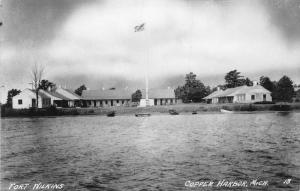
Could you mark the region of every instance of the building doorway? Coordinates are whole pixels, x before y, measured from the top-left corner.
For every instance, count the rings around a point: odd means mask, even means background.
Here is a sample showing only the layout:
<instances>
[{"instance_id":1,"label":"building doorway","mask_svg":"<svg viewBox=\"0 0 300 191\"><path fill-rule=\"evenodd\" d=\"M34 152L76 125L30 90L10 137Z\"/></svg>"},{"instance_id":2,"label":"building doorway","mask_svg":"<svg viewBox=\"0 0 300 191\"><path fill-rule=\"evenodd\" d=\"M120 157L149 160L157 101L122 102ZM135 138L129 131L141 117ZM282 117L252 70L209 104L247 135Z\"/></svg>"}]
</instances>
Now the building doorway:
<instances>
[{"instance_id":1,"label":"building doorway","mask_svg":"<svg viewBox=\"0 0 300 191\"><path fill-rule=\"evenodd\" d=\"M32 105L31 103L32 107L36 107L36 99L32 99Z\"/></svg>"}]
</instances>

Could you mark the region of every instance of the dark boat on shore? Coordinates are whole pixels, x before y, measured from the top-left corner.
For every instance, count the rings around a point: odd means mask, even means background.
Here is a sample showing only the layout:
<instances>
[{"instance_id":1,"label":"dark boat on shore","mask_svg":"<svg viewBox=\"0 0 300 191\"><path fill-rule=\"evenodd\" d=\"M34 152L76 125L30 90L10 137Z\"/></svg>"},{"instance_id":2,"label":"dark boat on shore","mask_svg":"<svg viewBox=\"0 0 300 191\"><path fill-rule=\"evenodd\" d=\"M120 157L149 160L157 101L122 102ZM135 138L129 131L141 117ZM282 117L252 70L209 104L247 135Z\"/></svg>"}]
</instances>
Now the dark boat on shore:
<instances>
[{"instance_id":1,"label":"dark boat on shore","mask_svg":"<svg viewBox=\"0 0 300 191\"><path fill-rule=\"evenodd\" d=\"M198 113L196 112L198 111L193 111L192 113L193 115Z\"/></svg>"},{"instance_id":2,"label":"dark boat on shore","mask_svg":"<svg viewBox=\"0 0 300 191\"><path fill-rule=\"evenodd\" d=\"M107 113L107 117L114 117L115 115L115 111L110 111L112 112Z\"/></svg>"},{"instance_id":3,"label":"dark boat on shore","mask_svg":"<svg viewBox=\"0 0 300 191\"><path fill-rule=\"evenodd\" d=\"M170 109L169 112L171 115L178 115L179 114L176 110L172 109Z\"/></svg>"},{"instance_id":4,"label":"dark boat on shore","mask_svg":"<svg viewBox=\"0 0 300 191\"><path fill-rule=\"evenodd\" d=\"M152 115L149 113L136 113L135 116L138 117L148 117Z\"/></svg>"},{"instance_id":5,"label":"dark boat on shore","mask_svg":"<svg viewBox=\"0 0 300 191\"><path fill-rule=\"evenodd\" d=\"M277 111L276 114L278 115L285 116L290 114L290 111Z\"/></svg>"}]
</instances>

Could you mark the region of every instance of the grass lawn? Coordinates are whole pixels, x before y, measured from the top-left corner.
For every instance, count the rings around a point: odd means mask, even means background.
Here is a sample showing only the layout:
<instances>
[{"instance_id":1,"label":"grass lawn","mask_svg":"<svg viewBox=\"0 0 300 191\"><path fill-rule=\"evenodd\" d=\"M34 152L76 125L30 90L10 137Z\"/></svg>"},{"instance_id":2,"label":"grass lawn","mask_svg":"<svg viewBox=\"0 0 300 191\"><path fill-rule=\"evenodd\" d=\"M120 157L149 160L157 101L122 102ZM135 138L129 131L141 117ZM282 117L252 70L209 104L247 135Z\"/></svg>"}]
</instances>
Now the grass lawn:
<instances>
[{"instance_id":1,"label":"grass lawn","mask_svg":"<svg viewBox=\"0 0 300 191\"><path fill-rule=\"evenodd\" d=\"M13 109L2 109L1 113L1 117L6 117L39 116L50 116L73 115L105 115L111 111L115 111L117 115L121 114L149 113L167 113L171 109L175 109L177 112L182 113L197 111L198 112L220 112L220 109L224 109L234 111L257 111L261 112L266 111L279 111L300 110L300 103L276 104L238 104L234 103L228 104L216 104L194 103L190 103L188 104L181 104L161 106L155 106L143 108L139 107L127 107L119 106L103 108L53 108L33 110L31 109L23 109L19 110Z\"/></svg>"}]
</instances>

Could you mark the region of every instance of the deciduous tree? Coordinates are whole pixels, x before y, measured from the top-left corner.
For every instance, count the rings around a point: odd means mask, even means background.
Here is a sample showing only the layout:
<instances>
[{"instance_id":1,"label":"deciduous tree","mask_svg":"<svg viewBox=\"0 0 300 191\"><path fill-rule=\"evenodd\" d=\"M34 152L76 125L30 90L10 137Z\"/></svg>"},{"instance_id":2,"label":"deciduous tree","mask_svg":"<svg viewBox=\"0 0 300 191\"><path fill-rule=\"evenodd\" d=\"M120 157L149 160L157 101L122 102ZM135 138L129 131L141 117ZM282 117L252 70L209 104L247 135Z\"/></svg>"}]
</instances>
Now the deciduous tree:
<instances>
[{"instance_id":1,"label":"deciduous tree","mask_svg":"<svg viewBox=\"0 0 300 191\"><path fill-rule=\"evenodd\" d=\"M12 107L12 97L16 96L17 95L22 91L17 89L16 89L12 89L8 91L7 100L6 106L10 108Z\"/></svg>"},{"instance_id":2,"label":"deciduous tree","mask_svg":"<svg viewBox=\"0 0 300 191\"><path fill-rule=\"evenodd\" d=\"M292 101L292 99L295 94L292 80L287 76L283 76L278 82L272 95L274 100L277 101L281 101L288 102Z\"/></svg>"},{"instance_id":3,"label":"deciduous tree","mask_svg":"<svg viewBox=\"0 0 300 191\"><path fill-rule=\"evenodd\" d=\"M261 76L260 79L260 85L264 87L266 89L272 92L273 92L275 84L274 86L274 84L270 79L269 77Z\"/></svg>"},{"instance_id":4,"label":"deciduous tree","mask_svg":"<svg viewBox=\"0 0 300 191\"><path fill-rule=\"evenodd\" d=\"M54 83L44 79L42 80L41 81L39 87L39 89L46 90L48 90L48 88L52 88L51 89L55 87L56 85Z\"/></svg>"},{"instance_id":5,"label":"deciduous tree","mask_svg":"<svg viewBox=\"0 0 300 191\"><path fill-rule=\"evenodd\" d=\"M38 103L39 105L38 98L38 94L40 87L41 81L44 74L44 67L40 65L35 64L32 68L31 71L32 78L34 89L36 96L36 106L38 109Z\"/></svg>"},{"instance_id":6,"label":"deciduous tree","mask_svg":"<svg viewBox=\"0 0 300 191\"><path fill-rule=\"evenodd\" d=\"M245 80L245 84L243 85L252 86L253 86L253 81L252 81L247 77Z\"/></svg>"},{"instance_id":7,"label":"deciduous tree","mask_svg":"<svg viewBox=\"0 0 300 191\"><path fill-rule=\"evenodd\" d=\"M140 102L140 99L142 99L142 94L141 90L138 90L132 94L132 102Z\"/></svg>"},{"instance_id":8,"label":"deciduous tree","mask_svg":"<svg viewBox=\"0 0 300 191\"><path fill-rule=\"evenodd\" d=\"M183 102L201 102L203 98L203 97L207 96L210 92L210 88L209 86L205 86L201 81L196 79L196 74L195 74L191 72L188 75L187 73L185 79L185 83L183 86L179 86L176 90L175 88L175 94L176 98L178 98L182 99Z\"/></svg>"},{"instance_id":9,"label":"deciduous tree","mask_svg":"<svg viewBox=\"0 0 300 191\"><path fill-rule=\"evenodd\" d=\"M82 85L78 88L75 90L75 93L80 96L82 95L82 91L87 89L85 85L84 84Z\"/></svg>"},{"instance_id":10,"label":"deciduous tree","mask_svg":"<svg viewBox=\"0 0 300 191\"><path fill-rule=\"evenodd\" d=\"M253 86L253 81L252 81L247 77L245 78L239 74L241 73L236 70L231 70L233 71L229 71L225 76L225 86L224 84L225 89L228 88L234 88L240 86L245 86L243 85L249 86Z\"/></svg>"},{"instance_id":11,"label":"deciduous tree","mask_svg":"<svg viewBox=\"0 0 300 191\"><path fill-rule=\"evenodd\" d=\"M233 71L229 71L225 76L225 81L226 85L225 83L226 88L232 88L246 84L245 83L245 82L243 78L244 77L239 74L241 73L236 70L231 70Z\"/></svg>"}]
</instances>

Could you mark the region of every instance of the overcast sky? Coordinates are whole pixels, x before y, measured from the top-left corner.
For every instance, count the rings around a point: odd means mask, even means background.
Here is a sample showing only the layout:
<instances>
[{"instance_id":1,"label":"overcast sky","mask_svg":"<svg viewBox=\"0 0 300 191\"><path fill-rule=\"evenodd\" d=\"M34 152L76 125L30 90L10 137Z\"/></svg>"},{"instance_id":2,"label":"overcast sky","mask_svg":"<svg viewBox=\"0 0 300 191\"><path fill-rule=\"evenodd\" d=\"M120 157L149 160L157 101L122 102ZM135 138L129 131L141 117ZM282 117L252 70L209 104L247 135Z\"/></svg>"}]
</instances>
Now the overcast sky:
<instances>
[{"instance_id":1,"label":"overcast sky","mask_svg":"<svg viewBox=\"0 0 300 191\"><path fill-rule=\"evenodd\" d=\"M286 73L291 76L293 80L299 83L300 69L300 1L294 0L262 0L258 1L252 0L153 0L99 0L2 0L1 15L3 24L0 28L1 36L1 73L0 82L6 85L6 89L28 87L30 80L30 69L35 62L46 66L45 78L58 83L64 83L73 88L81 82L94 89L104 86L115 85L114 80L123 86L128 82L140 81L144 78L146 69L151 81L169 79L175 76L182 76L188 72L193 71L200 78L204 79L210 76L223 75L230 70L236 69L255 78L264 71L268 74L276 73L280 75ZM134 26L146 22L144 32L134 32ZM107 80L112 84L106 85Z\"/></svg>"}]
</instances>

